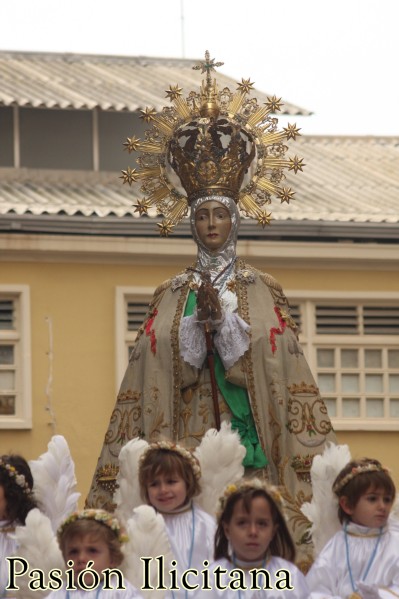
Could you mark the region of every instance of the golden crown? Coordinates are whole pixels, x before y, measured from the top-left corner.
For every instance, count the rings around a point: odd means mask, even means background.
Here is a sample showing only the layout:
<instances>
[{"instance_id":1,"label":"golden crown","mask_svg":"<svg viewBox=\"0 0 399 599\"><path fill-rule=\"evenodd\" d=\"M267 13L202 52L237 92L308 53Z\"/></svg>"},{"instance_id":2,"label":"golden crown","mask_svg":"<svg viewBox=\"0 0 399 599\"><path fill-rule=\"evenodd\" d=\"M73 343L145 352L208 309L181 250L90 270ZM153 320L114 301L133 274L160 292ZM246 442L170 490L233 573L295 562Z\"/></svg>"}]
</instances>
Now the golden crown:
<instances>
[{"instance_id":1,"label":"golden crown","mask_svg":"<svg viewBox=\"0 0 399 599\"><path fill-rule=\"evenodd\" d=\"M165 219L158 225L161 235L168 236L174 227L188 213L188 206L195 198L210 195L221 195L232 197L245 215L256 219L263 227L271 222L271 215L263 207L270 203L273 194L283 202L290 202L295 193L291 188L282 186L285 168L296 172L303 170L303 160L297 156L287 159L283 158L288 148L282 141L296 138L299 133L297 126L288 124L281 132L277 130L277 119L270 114L282 108L281 98L269 97L264 105L260 106L255 98L247 97L254 84L250 79L242 80L234 94L228 87L219 91L216 79L212 80L211 72L224 64L211 59L208 50L205 54L205 61L194 67L207 75L198 92L191 91L187 98L183 98L181 88L172 85L166 93L173 106L164 107L160 114L148 107L142 111L141 118L153 127L146 132L144 142L133 136L124 143L127 152L137 151L142 153L137 160L139 170L128 168L122 172L123 183L133 184L141 180L144 198L135 204L136 211L142 216L153 206Z\"/></svg>"}]
</instances>

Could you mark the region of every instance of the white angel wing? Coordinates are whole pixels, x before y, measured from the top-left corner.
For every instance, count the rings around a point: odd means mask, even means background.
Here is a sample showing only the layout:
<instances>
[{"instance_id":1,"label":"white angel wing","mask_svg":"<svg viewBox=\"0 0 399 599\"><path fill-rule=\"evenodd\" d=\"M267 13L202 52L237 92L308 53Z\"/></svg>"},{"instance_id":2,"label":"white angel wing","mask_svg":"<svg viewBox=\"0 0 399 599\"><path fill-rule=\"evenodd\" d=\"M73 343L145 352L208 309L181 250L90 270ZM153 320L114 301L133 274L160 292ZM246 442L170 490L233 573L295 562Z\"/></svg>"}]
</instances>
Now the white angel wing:
<instances>
[{"instance_id":1,"label":"white angel wing","mask_svg":"<svg viewBox=\"0 0 399 599\"><path fill-rule=\"evenodd\" d=\"M117 476L117 488L114 495L114 500L117 506L116 513L121 522L126 523L131 516L134 509L143 503L140 495L139 480L138 471L139 473L139 461L141 456L148 446L148 444L145 440L138 438L134 438L124 445L119 454L119 472Z\"/></svg>"},{"instance_id":2,"label":"white angel wing","mask_svg":"<svg viewBox=\"0 0 399 599\"><path fill-rule=\"evenodd\" d=\"M244 468L242 464L246 451L243 445L241 445L239 436L237 432L232 430L230 423L223 422L220 431L213 429L208 430L194 453L200 463L201 469L201 493L196 501L203 509L213 516L215 515L218 499L223 493L226 486L235 482L243 477L244 473Z\"/></svg>"},{"instance_id":3,"label":"white angel wing","mask_svg":"<svg viewBox=\"0 0 399 599\"><path fill-rule=\"evenodd\" d=\"M167 593L155 589L159 583L159 561L154 559L159 556L163 557L165 572L169 569L170 562L173 558L163 517L150 506L146 505L141 505L134 510L127 523L127 532L129 540L124 547L125 558L122 567L125 576L139 591L143 596L160 599ZM146 590L141 587L145 584L148 588L153 586L153 590ZM147 567L141 558L154 558L146 561Z\"/></svg>"},{"instance_id":4,"label":"white angel wing","mask_svg":"<svg viewBox=\"0 0 399 599\"><path fill-rule=\"evenodd\" d=\"M37 459L29 462L34 481L34 493L41 509L50 519L54 531L56 531L61 522L76 510L80 493L76 492L76 482L74 465L66 439L60 435L54 435L48 445L48 450Z\"/></svg>"},{"instance_id":5,"label":"white angel wing","mask_svg":"<svg viewBox=\"0 0 399 599\"><path fill-rule=\"evenodd\" d=\"M351 454L347 445L336 445L332 443L328 443L323 453L314 457L311 469L311 476L313 496L311 502L304 503L301 507L303 514L312 522L311 531L316 556L327 542L341 527L338 516L338 499L332 490L332 486L335 479L338 474L348 463L351 459Z\"/></svg>"},{"instance_id":6,"label":"white angel wing","mask_svg":"<svg viewBox=\"0 0 399 599\"><path fill-rule=\"evenodd\" d=\"M23 558L29 564L28 568L28 572L34 569L39 569L43 571L47 581L48 572L54 569L58 569L64 572L65 568L65 564L54 533L50 519L37 508L35 508L28 513L24 526L18 526L15 531L15 535L17 542L17 554L19 558ZM15 594L19 598L30 599L34 598L39 599L48 595L49 591L42 591L29 589L29 583L31 580L27 573L23 576L16 578L15 582L20 590Z\"/></svg>"}]
</instances>

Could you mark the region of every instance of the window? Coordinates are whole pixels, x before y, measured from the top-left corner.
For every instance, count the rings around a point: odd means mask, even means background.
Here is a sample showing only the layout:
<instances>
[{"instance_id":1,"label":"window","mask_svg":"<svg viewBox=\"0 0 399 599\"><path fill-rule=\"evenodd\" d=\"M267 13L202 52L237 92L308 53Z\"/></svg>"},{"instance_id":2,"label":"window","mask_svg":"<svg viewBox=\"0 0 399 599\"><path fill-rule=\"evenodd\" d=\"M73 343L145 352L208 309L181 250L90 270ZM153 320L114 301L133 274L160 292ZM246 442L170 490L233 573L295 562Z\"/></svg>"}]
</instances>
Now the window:
<instances>
[{"instance_id":1,"label":"window","mask_svg":"<svg viewBox=\"0 0 399 599\"><path fill-rule=\"evenodd\" d=\"M367 299L336 300L332 301L321 299L292 301L293 315L300 327L300 339L310 366L319 386L321 394L326 403L336 430L399 430L399 297L393 300Z\"/></svg>"},{"instance_id":2,"label":"window","mask_svg":"<svg viewBox=\"0 0 399 599\"><path fill-rule=\"evenodd\" d=\"M0 106L0 137L1 141L0 146L0 167L14 167L14 157L13 128L13 109L9 107Z\"/></svg>"},{"instance_id":3,"label":"window","mask_svg":"<svg viewBox=\"0 0 399 599\"><path fill-rule=\"evenodd\" d=\"M92 110L64 110L54 109L20 108L20 162L22 167L54 169L72 169L89 170L93 168L93 155Z\"/></svg>"},{"instance_id":4,"label":"window","mask_svg":"<svg viewBox=\"0 0 399 599\"><path fill-rule=\"evenodd\" d=\"M138 330L143 321L148 309L148 306L153 296L154 288L126 287L117 287L116 292L116 363L117 386L118 390L122 380L134 342Z\"/></svg>"},{"instance_id":5,"label":"window","mask_svg":"<svg viewBox=\"0 0 399 599\"><path fill-rule=\"evenodd\" d=\"M30 357L30 328L29 305L29 290L27 286L12 286L0 285L0 428L31 428L31 380Z\"/></svg>"}]
</instances>

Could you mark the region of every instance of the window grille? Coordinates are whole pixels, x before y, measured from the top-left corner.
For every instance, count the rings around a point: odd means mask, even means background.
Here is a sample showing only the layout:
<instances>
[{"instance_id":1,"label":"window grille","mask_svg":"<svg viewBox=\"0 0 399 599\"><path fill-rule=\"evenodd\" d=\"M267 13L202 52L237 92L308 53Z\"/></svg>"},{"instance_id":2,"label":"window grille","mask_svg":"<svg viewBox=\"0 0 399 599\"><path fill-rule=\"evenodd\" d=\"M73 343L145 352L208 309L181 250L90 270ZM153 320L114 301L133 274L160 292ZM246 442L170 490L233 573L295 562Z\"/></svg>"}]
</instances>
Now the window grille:
<instances>
[{"instance_id":1,"label":"window grille","mask_svg":"<svg viewBox=\"0 0 399 599\"><path fill-rule=\"evenodd\" d=\"M293 318L301 324L300 339L303 344L307 358L336 429L353 430L399 430L399 304L390 302L327 302L305 300L292 305Z\"/></svg>"},{"instance_id":2,"label":"window grille","mask_svg":"<svg viewBox=\"0 0 399 599\"><path fill-rule=\"evenodd\" d=\"M31 381L30 358L30 332L29 309L29 289L25 286L8 287L10 286L0 285L0 428L4 429L11 428L31 428Z\"/></svg>"}]
</instances>

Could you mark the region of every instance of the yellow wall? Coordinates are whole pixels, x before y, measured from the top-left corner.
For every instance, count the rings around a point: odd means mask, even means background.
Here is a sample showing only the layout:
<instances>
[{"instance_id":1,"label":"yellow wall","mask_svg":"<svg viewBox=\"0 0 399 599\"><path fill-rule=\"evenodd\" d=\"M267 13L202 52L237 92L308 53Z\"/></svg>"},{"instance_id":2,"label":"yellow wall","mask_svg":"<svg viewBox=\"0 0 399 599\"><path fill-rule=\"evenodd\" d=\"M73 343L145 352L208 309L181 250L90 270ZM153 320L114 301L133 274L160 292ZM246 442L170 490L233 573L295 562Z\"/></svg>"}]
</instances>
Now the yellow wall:
<instances>
[{"instance_id":1,"label":"yellow wall","mask_svg":"<svg viewBox=\"0 0 399 599\"><path fill-rule=\"evenodd\" d=\"M47 444L54 432L64 435L69 443L75 463L79 489L82 494L82 503L89 486L115 399L115 287L136 285L154 287L192 261L183 255L180 262L174 258L173 265L140 265L139 260L128 264L52 262L1 262L1 284L29 284L31 295L33 426L31 431L2 430L0 437L0 453L19 452L30 460L46 450ZM398 277L387 271L375 272L342 270L338 271L321 269L268 267L266 258L256 263L280 281L285 289L394 291L399 289ZM376 457L393 470L394 477L399 483L399 467L396 456L399 445L399 433L357 432L339 432L338 441L349 444L353 456L366 455ZM55 429L51 424L50 414L45 409L47 398L45 392L49 374L49 330L45 317L51 317L53 329L53 382L51 398L56 420Z\"/></svg>"}]
</instances>

